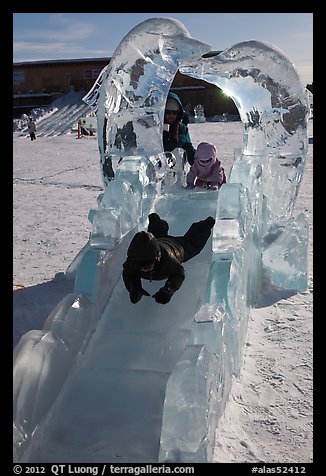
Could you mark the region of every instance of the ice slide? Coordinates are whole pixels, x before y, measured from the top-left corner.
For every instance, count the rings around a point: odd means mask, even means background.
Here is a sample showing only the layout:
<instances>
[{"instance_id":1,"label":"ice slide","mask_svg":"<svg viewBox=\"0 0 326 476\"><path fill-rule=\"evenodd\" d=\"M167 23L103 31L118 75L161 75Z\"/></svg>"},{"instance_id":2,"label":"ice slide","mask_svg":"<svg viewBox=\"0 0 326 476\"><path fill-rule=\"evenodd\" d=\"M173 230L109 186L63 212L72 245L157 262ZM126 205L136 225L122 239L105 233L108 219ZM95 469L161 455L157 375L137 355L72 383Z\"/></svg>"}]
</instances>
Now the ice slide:
<instances>
[{"instance_id":1,"label":"ice slide","mask_svg":"<svg viewBox=\"0 0 326 476\"><path fill-rule=\"evenodd\" d=\"M159 18L140 23L122 40L108 67L104 69L85 101L96 111L101 165L105 190L98 200L98 209L89 211L92 228L89 242L66 271L75 275L74 292L66 296L49 317L43 329L24 334L14 351L14 460L18 462L208 462L212 460L216 427L227 400L233 375L239 375L248 316L259 292L262 268L268 273L272 282L283 288L302 290L307 286L307 218L303 213L293 218L292 211L302 176L306 156L308 107L304 89L293 66L280 52L269 45L252 41L236 45L217 56L209 55L209 46L191 38L184 26L175 20ZM226 88L237 105L244 125L243 150L237 152L228 182L217 192L183 190L186 166L175 150L176 161L162 153L161 135L165 100L177 68L186 73ZM121 279L121 268L131 236L146 225L147 215L154 210L168 220L172 234L183 234L193 221L212 215L217 218L211 239L201 254L185 264L186 281L168 305L161 306L145 296L137 305L131 305ZM160 284L143 282L144 286L152 295Z\"/></svg>"},{"instance_id":2,"label":"ice slide","mask_svg":"<svg viewBox=\"0 0 326 476\"><path fill-rule=\"evenodd\" d=\"M120 277L87 345L77 358L69 377L45 424L45 433L35 438L28 459L35 462L158 462L163 411L166 388L172 373L191 341L192 322L203 296L210 267L211 253L210 242L200 256L186 264L186 282L167 306L158 306L153 298L142 299L138 305L131 304L126 290ZM172 233L183 234L192 222L216 214L216 203L207 191L197 196L179 195L177 210L173 195L160 199L155 209L170 221ZM152 295L162 283L147 282L143 285ZM202 346L194 345L192 350L200 352ZM120 260L125 259L125 253L121 253Z\"/></svg>"},{"instance_id":3,"label":"ice slide","mask_svg":"<svg viewBox=\"0 0 326 476\"><path fill-rule=\"evenodd\" d=\"M74 127L77 128L77 123L80 118L90 112L90 108L82 99L83 94L80 92L71 92L64 96L65 103L62 107L62 97L52 103L52 110L37 122L37 137L54 136L70 133ZM29 136L26 128L19 134L26 137Z\"/></svg>"}]
</instances>

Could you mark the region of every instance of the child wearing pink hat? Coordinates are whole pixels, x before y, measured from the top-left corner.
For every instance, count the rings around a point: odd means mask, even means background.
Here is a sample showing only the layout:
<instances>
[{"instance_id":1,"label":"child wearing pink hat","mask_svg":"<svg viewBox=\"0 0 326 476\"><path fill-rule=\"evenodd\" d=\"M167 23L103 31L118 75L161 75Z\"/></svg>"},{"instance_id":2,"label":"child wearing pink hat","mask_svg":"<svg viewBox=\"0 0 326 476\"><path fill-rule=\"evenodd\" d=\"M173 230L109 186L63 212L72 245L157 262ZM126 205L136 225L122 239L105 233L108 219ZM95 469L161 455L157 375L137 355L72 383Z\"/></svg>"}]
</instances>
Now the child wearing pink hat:
<instances>
[{"instance_id":1,"label":"child wearing pink hat","mask_svg":"<svg viewBox=\"0 0 326 476\"><path fill-rule=\"evenodd\" d=\"M194 162L187 175L187 188L201 187L205 187L213 190L217 190L221 187L223 183L226 183L226 178L225 173L220 161L217 157L216 148L213 144L206 142L201 142L197 148L194 157Z\"/></svg>"}]
</instances>

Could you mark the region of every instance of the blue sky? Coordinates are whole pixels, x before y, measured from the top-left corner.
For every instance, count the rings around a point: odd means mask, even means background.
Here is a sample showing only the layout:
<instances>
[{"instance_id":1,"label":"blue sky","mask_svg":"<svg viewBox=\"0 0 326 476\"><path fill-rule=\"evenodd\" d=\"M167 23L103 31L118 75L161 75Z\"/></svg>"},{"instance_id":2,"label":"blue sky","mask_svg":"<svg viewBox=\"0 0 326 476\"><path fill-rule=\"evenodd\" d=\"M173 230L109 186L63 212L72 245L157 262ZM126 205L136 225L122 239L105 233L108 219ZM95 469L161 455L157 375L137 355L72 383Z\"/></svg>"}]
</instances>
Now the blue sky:
<instances>
[{"instance_id":1,"label":"blue sky","mask_svg":"<svg viewBox=\"0 0 326 476\"><path fill-rule=\"evenodd\" d=\"M188 30L191 36L211 44L214 50L223 50L239 42L249 40L259 40L271 43L281 49L295 66L304 84L313 83L313 13L13 13L13 62L59 59L69 59L103 57L112 56L123 37L135 26L146 19L153 17L171 17L180 20Z\"/></svg>"}]
</instances>

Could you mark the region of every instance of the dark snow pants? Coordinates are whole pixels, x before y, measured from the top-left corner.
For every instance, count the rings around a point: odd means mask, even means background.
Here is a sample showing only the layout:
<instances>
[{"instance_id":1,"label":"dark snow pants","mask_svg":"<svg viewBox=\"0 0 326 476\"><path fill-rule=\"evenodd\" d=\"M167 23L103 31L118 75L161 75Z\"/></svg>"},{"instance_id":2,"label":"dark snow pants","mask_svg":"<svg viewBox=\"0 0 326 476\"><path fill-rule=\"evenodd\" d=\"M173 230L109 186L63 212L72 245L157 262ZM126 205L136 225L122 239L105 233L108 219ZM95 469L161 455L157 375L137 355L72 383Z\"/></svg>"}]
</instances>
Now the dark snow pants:
<instances>
[{"instance_id":1,"label":"dark snow pants","mask_svg":"<svg viewBox=\"0 0 326 476\"><path fill-rule=\"evenodd\" d=\"M209 238L215 222L214 218L208 217L210 218L193 223L188 230L183 236L178 236L174 237L182 246L184 250L184 258L183 262L186 262L200 253L206 244ZM157 239L164 236L168 236L168 231L169 227L167 222L161 219L157 214L149 221L148 232L152 233Z\"/></svg>"}]
</instances>

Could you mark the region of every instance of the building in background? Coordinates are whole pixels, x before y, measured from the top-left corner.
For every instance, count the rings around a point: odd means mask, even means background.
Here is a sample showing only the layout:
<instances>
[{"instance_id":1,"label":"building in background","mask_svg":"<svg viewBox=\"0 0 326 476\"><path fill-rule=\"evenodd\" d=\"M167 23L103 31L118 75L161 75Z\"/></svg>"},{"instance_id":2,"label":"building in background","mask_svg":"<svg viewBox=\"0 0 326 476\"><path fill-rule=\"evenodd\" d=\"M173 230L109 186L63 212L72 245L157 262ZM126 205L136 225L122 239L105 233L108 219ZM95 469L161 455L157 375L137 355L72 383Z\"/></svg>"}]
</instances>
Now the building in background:
<instances>
[{"instance_id":1,"label":"building in background","mask_svg":"<svg viewBox=\"0 0 326 476\"><path fill-rule=\"evenodd\" d=\"M74 91L82 91L86 93L90 90L101 71L110 62L110 58L90 58L88 59L75 59L23 62L13 63L13 99L14 117L19 117L23 113L28 114L31 109L48 105L59 96ZM204 81L183 75L178 71L172 84L171 90L178 94L184 106L191 114L196 105L201 104L204 108L206 116L210 116L226 114L239 114L232 99L226 96L221 89Z\"/></svg>"}]
</instances>

